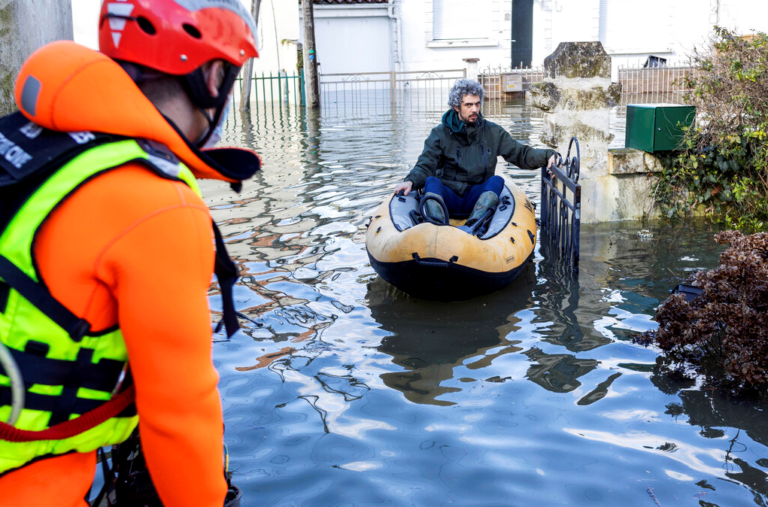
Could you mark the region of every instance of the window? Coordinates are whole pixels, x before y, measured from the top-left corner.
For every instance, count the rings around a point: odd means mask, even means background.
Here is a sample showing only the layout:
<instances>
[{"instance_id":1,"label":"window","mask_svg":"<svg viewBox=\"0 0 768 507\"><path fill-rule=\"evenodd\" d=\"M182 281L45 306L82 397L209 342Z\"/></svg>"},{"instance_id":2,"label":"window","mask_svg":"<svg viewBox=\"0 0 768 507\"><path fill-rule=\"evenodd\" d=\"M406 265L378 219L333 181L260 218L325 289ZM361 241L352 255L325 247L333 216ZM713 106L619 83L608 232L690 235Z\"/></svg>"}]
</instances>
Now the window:
<instances>
[{"instance_id":1,"label":"window","mask_svg":"<svg viewBox=\"0 0 768 507\"><path fill-rule=\"evenodd\" d=\"M433 40L457 40L488 39L492 38L491 28L492 21L491 0L433 0Z\"/></svg>"},{"instance_id":2,"label":"window","mask_svg":"<svg viewBox=\"0 0 768 507\"><path fill-rule=\"evenodd\" d=\"M640 2L629 2L625 0L600 0L600 11L599 39L609 53L627 54L636 53L658 52L670 46L670 37L671 31L669 10L671 2L667 0L644 0Z\"/></svg>"}]
</instances>

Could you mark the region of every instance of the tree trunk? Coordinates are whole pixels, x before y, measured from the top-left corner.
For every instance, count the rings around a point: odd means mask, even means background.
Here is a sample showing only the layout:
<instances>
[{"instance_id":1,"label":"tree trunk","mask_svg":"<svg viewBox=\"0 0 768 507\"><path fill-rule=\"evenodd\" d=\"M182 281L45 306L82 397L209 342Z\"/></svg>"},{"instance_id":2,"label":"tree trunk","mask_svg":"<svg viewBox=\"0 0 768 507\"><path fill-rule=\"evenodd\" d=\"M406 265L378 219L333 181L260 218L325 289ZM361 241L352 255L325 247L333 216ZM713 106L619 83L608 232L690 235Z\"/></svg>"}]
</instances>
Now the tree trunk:
<instances>
[{"instance_id":1,"label":"tree trunk","mask_svg":"<svg viewBox=\"0 0 768 507\"><path fill-rule=\"evenodd\" d=\"M320 104L319 85L319 79L317 69L317 55L315 43L315 38L313 8L313 0L302 0L303 17L304 27L304 43L303 52L307 108L313 109L319 108Z\"/></svg>"},{"instance_id":2,"label":"tree trunk","mask_svg":"<svg viewBox=\"0 0 768 507\"><path fill-rule=\"evenodd\" d=\"M250 100L252 84L253 66L253 59L249 59L244 65L242 73L242 84L240 104L240 109L244 111L250 109ZM252 6L251 13L258 26L258 20L261 0L252 0Z\"/></svg>"}]
</instances>

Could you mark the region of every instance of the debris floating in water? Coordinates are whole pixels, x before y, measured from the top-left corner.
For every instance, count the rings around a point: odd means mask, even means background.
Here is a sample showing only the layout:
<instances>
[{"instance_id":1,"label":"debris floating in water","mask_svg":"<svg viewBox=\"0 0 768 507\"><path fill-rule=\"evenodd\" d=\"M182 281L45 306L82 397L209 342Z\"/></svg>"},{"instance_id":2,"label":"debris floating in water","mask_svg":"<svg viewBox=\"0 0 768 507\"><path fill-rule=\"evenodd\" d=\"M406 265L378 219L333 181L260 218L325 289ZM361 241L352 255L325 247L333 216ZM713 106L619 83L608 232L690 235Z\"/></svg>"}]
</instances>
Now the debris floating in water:
<instances>
[{"instance_id":1,"label":"debris floating in water","mask_svg":"<svg viewBox=\"0 0 768 507\"><path fill-rule=\"evenodd\" d=\"M637 235L642 239L651 239L655 236L654 235L650 230L646 229L641 229L643 230L638 231Z\"/></svg>"},{"instance_id":2,"label":"debris floating in water","mask_svg":"<svg viewBox=\"0 0 768 507\"><path fill-rule=\"evenodd\" d=\"M653 500L658 507L661 507L661 505L657 499L654 493L652 488L649 486L647 486L647 491L652 500Z\"/></svg>"}]
</instances>

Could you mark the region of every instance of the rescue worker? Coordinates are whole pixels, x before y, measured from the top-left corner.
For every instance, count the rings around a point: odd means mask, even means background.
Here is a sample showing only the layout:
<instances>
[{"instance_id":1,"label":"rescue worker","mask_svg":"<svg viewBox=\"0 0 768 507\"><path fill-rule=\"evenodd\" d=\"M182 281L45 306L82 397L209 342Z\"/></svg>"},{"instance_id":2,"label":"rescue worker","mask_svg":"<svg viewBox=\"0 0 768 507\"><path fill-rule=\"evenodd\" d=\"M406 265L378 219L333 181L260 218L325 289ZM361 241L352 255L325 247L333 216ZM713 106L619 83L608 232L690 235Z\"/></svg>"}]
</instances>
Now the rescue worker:
<instances>
[{"instance_id":1,"label":"rescue worker","mask_svg":"<svg viewBox=\"0 0 768 507\"><path fill-rule=\"evenodd\" d=\"M424 188L426 203L425 210L431 219L440 223L447 223L444 209L457 218L469 217L465 225L470 226L483 217L488 210L495 208L504 185L503 177L494 175L498 156L521 168L535 169L546 165L548 169L555 161L555 150L535 149L515 141L503 127L484 119L480 111L484 97L484 90L481 84L474 80L462 79L456 81L450 90L448 102L450 109L443 115L441 124L433 128L415 165L403 182L395 187L394 192L408 195L412 190Z\"/></svg>"},{"instance_id":2,"label":"rescue worker","mask_svg":"<svg viewBox=\"0 0 768 507\"><path fill-rule=\"evenodd\" d=\"M256 23L239 0L105 0L99 19L100 53L64 40L42 47L25 62L18 77L15 95L20 112L0 119L0 348L6 351L0 375L0 506L83 507L95 473L97 448L125 441L140 421L143 453L160 499L166 507L222 507L227 490L222 467L222 411L211 353L211 323L207 296L215 264L233 270L194 178L220 178L236 188L260 168L256 153L234 149L203 150L216 142L238 71L247 59L256 56ZM219 270L229 335L237 323L221 274Z\"/></svg>"}]
</instances>

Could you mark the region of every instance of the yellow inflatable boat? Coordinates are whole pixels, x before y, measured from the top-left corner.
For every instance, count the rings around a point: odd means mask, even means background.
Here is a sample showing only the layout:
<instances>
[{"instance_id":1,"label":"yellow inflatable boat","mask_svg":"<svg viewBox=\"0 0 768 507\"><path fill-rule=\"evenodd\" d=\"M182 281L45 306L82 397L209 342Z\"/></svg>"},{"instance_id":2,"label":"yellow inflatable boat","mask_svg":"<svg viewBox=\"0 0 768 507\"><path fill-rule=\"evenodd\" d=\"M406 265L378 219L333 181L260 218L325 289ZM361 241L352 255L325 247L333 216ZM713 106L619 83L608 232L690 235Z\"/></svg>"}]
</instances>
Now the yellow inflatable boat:
<instances>
[{"instance_id":1,"label":"yellow inflatable boat","mask_svg":"<svg viewBox=\"0 0 768 507\"><path fill-rule=\"evenodd\" d=\"M488 214L475 230L460 229L466 220L451 220L449 225L426 222L420 208L420 198L415 191L406 196L397 195L385 200L370 219L366 236L367 252L373 268L383 279L414 297L435 300L458 300L467 299L498 290L512 282L518 275L532 256L536 240L536 227L534 207L522 190L508 181L501 195L499 204L492 214Z\"/></svg>"}]
</instances>

